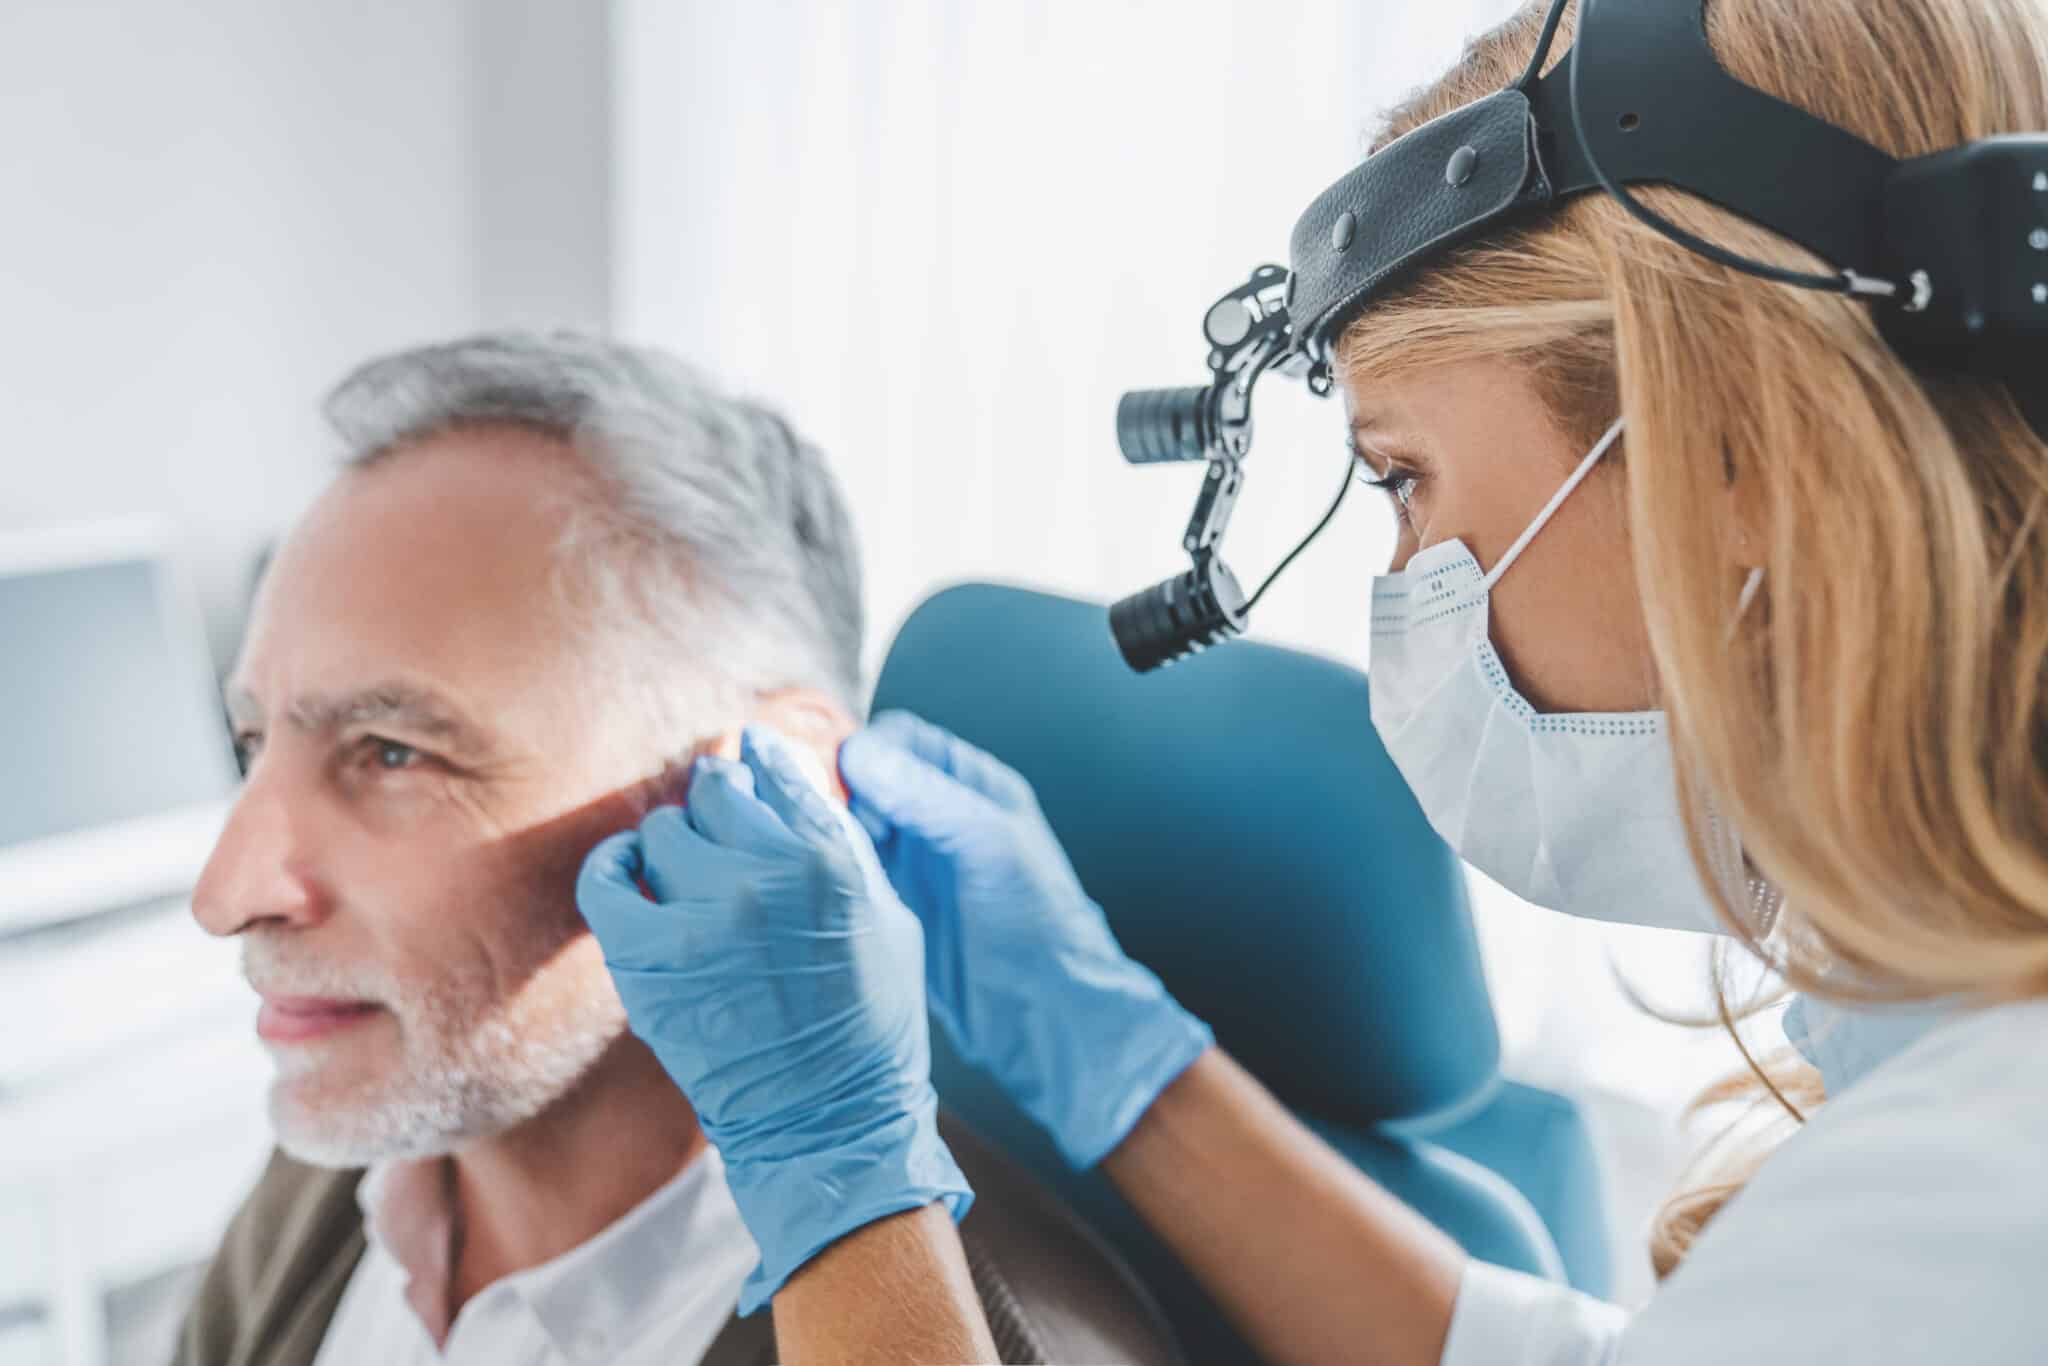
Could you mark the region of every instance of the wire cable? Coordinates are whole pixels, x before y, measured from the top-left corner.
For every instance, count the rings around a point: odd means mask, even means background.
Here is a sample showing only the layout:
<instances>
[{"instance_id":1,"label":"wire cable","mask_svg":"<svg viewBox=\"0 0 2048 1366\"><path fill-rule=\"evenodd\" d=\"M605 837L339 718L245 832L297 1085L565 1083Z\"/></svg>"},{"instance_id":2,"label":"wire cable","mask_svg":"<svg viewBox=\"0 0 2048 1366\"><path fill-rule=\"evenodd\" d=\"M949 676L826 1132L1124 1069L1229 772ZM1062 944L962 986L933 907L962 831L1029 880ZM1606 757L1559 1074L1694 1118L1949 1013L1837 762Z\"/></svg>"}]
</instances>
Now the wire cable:
<instances>
[{"instance_id":1,"label":"wire cable","mask_svg":"<svg viewBox=\"0 0 2048 1366\"><path fill-rule=\"evenodd\" d=\"M1306 535L1279 563L1268 575L1247 601L1244 609L1247 613L1254 608L1272 585L1295 560L1330 524L1344 501L1354 480L1352 458L1347 451L1343 481L1335 497L1320 519Z\"/></svg>"},{"instance_id":2,"label":"wire cable","mask_svg":"<svg viewBox=\"0 0 2048 1366\"><path fill-rule=\"evenodd\" d=\"M1533 85L1541 73L1541 66L1551 47L1568 0L1554 0L1547 16L1530 60L1522 76L1516 83L1514 88L1526 91Z\"/></svg>"}]
</instances>

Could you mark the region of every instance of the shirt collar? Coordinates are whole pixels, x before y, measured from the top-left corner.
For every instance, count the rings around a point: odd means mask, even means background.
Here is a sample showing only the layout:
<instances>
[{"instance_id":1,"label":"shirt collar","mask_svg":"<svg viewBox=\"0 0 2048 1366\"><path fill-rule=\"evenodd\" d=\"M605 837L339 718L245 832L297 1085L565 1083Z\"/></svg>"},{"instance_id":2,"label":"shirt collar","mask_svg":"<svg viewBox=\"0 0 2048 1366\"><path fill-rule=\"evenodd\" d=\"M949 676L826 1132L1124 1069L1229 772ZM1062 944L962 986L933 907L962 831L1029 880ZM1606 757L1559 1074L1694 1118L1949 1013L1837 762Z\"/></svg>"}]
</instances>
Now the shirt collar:
<instances>
[{"instance_id":1,"label":"shirt collar","mask_svg":"<svg viewBox=\"0 0 2048 1366\"><path fill-rule=\"evenodd\" d=\"M1895 1005L1849 1007L1803 994L1796 996L1782 1018L1784 1031L1795 1049L1820 1071L1828 1097L1835 1097L1956 1013L1958 1007L1951 1001L1918 1002Z\"/></svg>"},{"instance_id":2,"label":"shirt collar","mask_svg":"<svg viewBox=\"0 0 2048 1366\"><path fill-rule=\"evenodd\" d=\"M452 1323L448 1293L453 1223L453 1166L447 1157L413 1160L396 1160L374 1164L357 1188L357 1202L364 1216L366 1238L387 1253L405 1274L407 1300L436 1344L444 1346Z\"/></svg>"},{"instance_id":3,"label":"shirt collar","mask_svg":"<svg viewBox=\"0 0 2048 1366\"><path fill-rule=\"evenodd\" d=\"M614 1359L618 1346L637 1340L652 1318L671 1307L676 1275L688 1275L711 1256L723 1264L737 1242L750 1253L736 1264L741 1272L753 1264L752 1243L728 1191L718 1151L707 1146L682 1171L597 1235L557 1257L497 1281L476 1298L512 1299L526 1308L564 1360L591 1366ZM445 1345L455 1319L448 1311L450 1232L453 1226L452 1165L447 1157L376 1164L357 1189L367 1236L396 1262L407 1277L406 1297L437 1345Z\"/></svg>"},{"instance_id":4,"label":"shirt collar","mask_svg":"<svg viewBox=\"0 0 2048 1366\"><path fill-rule=\"evenodd\" d=\"M593 1238L557 1258L509 1278L565 1359L590 1366L615 1360L620 1347L639 1338L653 1318L672 1309L677 1278L696 1275L709 1260L734 1261L728 1254L737 1242L749 1253L733 1263L742 1273L754 1263L753 1245L730 1195L717 1150L707 1147L677 1177ZM739 1287L735 1277L731 1289L736 1301Z\"/></svg>"}]
</instances>

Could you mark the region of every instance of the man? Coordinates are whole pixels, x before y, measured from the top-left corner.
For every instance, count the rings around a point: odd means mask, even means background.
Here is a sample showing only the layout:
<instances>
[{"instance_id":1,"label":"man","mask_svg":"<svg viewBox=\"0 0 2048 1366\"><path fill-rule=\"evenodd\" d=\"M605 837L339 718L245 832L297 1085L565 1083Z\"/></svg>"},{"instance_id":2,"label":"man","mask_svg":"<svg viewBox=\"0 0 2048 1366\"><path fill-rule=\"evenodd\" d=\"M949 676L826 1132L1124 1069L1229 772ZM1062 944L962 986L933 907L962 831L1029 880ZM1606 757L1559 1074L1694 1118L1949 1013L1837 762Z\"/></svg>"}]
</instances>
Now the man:
<instances>
[{"instance_id":1,"label":"man","mask_svg":"<svg viewBox=\"0 0 2048 1366\"><path fill-rule=\"evenodd\" d=\"M427 348L373 361L342 382L326 411L348 451L344 470L280 548L259 592L228 697L247 782L194 894L194 915L209 933L238 936L277 1073L269 1103L281 1151L232 1227L183 1330L180 1363L330 1366L361 1362L688 1362L771 1352L764 1319L730 1319L755 1252L687 1103L636 1039L573 899L576 871L589 848L668 798L690 754L728 746L744 722L767 723L816 754L825 773L860 707L861 610L856 552L842 497L818 455L768 410L722 396L662 355L571 336L505 336ZM948 1133L983 1201L974 1214L996 1251L978 1281L1015 1272L1014 1210L1038 1199L963 1134ZM1059 1349L1001 1308L1022 1282L982 1286L1007 1357ZM1121 1283L1091 1246L1041 1228L1034 1210L1029 1251ZM1149 1322L1113 1308L1104 1323L1141 1326L1120 1349L1151 1357Z\"/></svg>"}]
</instances>

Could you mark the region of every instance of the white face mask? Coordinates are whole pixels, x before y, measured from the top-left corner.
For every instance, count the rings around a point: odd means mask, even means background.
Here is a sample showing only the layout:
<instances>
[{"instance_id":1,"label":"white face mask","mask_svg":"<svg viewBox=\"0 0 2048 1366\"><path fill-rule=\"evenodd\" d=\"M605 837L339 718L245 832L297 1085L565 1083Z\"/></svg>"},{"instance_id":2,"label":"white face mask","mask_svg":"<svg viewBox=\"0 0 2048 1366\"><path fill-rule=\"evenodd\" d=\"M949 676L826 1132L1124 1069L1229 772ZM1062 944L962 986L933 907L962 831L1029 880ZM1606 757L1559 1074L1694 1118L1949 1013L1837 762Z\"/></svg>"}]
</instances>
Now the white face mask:
<instances>
[{"instance_id":1,"label":"white face mask","mask_svg":"<svg viewBox=\"0 0 2048 1366\"><path fill-rule=\"evenodd\" d=\"M1663 712L1542 714L1516 691L1488 637L1490 590L1619 436L1623 424L1617 420L1490 572L1484 574L1467 546L1453 539L1419 550L1403 571L1376 577L1372 598L1370 693L1373 724L1434 828L1464 859L1525 900L1556 910L1608 921L1697 930L1717 929L1711 903L1695 872L1679 811L1673 765Z\"/></svg>"}]
</instances>

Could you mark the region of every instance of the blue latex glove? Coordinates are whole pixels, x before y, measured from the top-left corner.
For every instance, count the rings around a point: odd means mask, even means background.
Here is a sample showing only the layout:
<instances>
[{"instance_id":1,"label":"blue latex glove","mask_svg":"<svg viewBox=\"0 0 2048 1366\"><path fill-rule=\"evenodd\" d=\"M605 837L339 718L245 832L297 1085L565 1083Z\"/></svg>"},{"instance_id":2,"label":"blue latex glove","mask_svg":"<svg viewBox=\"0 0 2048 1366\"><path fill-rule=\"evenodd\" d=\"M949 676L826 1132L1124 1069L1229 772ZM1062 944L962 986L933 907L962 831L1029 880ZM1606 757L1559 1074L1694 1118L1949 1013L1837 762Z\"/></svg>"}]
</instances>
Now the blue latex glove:
<instances>
[{"instance_id":1,"label":"blue latex glove","mask_svg":"<svg viewBox=\"0 0 2048 1366\"><path fill-rule=\"evenodd\" d=\"M707 1136L724 1158L728 1185L762 1258L742 1289L740 1313L754 1313L806 1261L844 1234L887 1215L943 1200L957 1219L972 1201L969 1187L937 1132L922 975L922 938L918 920L895 898L858 825L807 782L787 741L753 728L743 735L741 762L699 759L683 807L664 807L592 850L576 892L625 1005L633 1032L647 1042L695 1108Z\"/></svg>"},{"instance_id":2,"label":"blue latex glove","mask_svg":"<svg viewBox=\"0 0 2048 1366\"><path fill-rule=\"evenodd\" d=\"M1149 1106L1214 1040L1208 1027L1181 1008L1153 973L1123 953L1098 906L1086 895L1024 778L992 756L913 715L885 713L841 748L841 773L893 884L924 923L930 1005L963 1057L985 1070L1050 1134L1073 1165L1089 1168L1121 1142Z\"/></svg>"}]
</instances>

